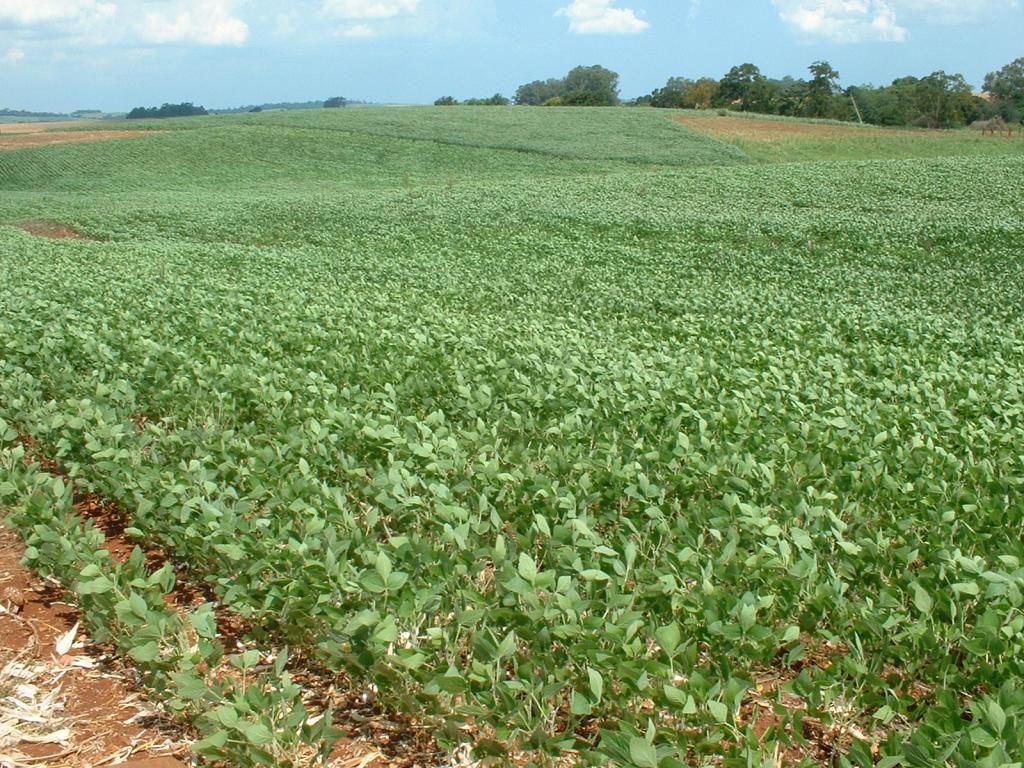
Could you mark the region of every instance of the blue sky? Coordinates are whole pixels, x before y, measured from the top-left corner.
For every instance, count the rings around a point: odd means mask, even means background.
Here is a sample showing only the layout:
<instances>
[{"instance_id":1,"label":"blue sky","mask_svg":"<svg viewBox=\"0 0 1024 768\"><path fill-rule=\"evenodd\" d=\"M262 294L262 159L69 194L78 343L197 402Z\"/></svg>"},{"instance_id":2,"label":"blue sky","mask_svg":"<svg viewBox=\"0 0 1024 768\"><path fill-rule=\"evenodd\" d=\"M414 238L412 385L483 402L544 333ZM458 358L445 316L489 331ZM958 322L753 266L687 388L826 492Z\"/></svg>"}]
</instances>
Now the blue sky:
<instances>
[{"instance_id":1,"label":"blue sky","mask_svg":"<svg viewBox=\"0 0 1024 768\"><path fill-rule=\"evenodd\" d=\"M809 63L824 58L842 73L841 84L886 83L899 76L943 70L962 73L978 87L986 73L1024 55L1024 0L579 0L294 0L288 4L256 0L0 0L0 106L57 111L87 108L121 111L136 105L189 100L214 108L261 102L314 100L336 95L381 102L422 103L446 94L461 98L513 92L521 82L562 75L575 64L602 64L620 72L624 97L646 94L672 76L720 76L733 65L751 60L770 76L803 75Z\"/></svg>"}]
</instances>

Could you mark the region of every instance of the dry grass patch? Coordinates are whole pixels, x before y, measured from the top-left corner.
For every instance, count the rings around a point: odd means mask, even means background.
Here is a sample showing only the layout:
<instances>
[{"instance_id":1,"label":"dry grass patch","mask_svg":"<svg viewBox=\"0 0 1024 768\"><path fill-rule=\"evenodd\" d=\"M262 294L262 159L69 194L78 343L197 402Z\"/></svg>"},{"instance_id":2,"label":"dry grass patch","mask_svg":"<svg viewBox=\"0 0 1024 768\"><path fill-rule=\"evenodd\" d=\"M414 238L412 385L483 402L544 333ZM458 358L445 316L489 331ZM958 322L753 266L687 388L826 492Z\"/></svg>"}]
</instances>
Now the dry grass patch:
<instances>
[{"instance_id":1,"label":"dry grass patch","mask_svg":"<svg viewBox=\"0 0 1024 768\"><path fill-rule=\"evenodd\" d=\"M678 115L672 119L690 129L717 138L730 138L755 141L772 141L783 138L804 137L813 137L817 138L854 135L863 136L867 135L906 136L942 135L941 131L899 129L882 129L875 127L849 126L821 123L763 119L728 115L722 116L700 116Z\"/></svg>"},{"instance_id":2,"label":"dry grass patch","mask_svg":"<svg viewBox=\"0 0 1024 768\"><path fill-rule=\"evenodd\" d=\"M97 126L110 123L109 121L93 120L69 120L63 121L18 122L10 123L0 123L0 137L15 134L32 134L51 131L70 130L77 129L83 126Z\"/></svg>"},{"instance_id":3,"label":"dry grass patch","mask_svg":"<svg viewBox=\"0 0 1024 768\"><path fill-rule=\"evenodd\" d=\"M21 149L67 143L77 143L101 141L119 138L139 137L164 131L138 130L67 131L10 133L0 128L0 151Z\"/></svg>"}]
</instances>

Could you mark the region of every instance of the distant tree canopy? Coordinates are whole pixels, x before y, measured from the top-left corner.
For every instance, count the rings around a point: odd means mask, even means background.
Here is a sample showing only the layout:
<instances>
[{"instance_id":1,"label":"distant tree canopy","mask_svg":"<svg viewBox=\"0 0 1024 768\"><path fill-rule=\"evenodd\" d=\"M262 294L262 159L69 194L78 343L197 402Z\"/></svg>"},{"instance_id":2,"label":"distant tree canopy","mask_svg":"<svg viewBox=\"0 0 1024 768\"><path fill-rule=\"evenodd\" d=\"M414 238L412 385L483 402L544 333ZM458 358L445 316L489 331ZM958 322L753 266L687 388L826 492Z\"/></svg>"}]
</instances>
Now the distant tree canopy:
<instances>
[{"instance_id":1,"label":"distant tree canopy","mask_svg":"<svg viewBox=\"0 0 1024 768\"><path fill-rule=\"evenodd\" d=\"M989 73L984 80L984 89L992 99L992 106L999 116L1008 122L1024 122L1024 56L1008 64L998 71Z\"/></svg>"},{"instance_id":2,"label":"distant tree canopy","mask_svg":"<svg viewBox=\"0 0 1024 768\"><path fill-rule=\"evenodd\" d=\"M336 97L332 97L326 100L323 105L324 108L342 108L348 105L348 101L345 97L337 96Z\"/></svg>"},{"instance_id":3,"label":"distant tree canopy","mask_svg":"<svg viewBox=\"0 0 1024 768\"><path fill-rule=\"evenodd\" d=\"M886 87L860 86L841 89L838 84L840 73L824 60L809 65L810 79L772 79L764 76L756 65L747 63L734 66L719 81L709 78L694 81L681 77L671 77L664 86L637 100L634 104L666 108L723 108L748 112L851 121L857 119L880 125L937 128L959 127L999 115L1009 122L1017 122L1024 113L1024 62L1022 58L989 75L984 82L989 100L974 94L962 75L939 71L922 78L904 76Z\"/></svg>"},{"instance_id":4,"label":"distant tree canopy","mask_svg":"<svg viewBox=\"0 0 1024 768\"><path fill-rule=\"evenodd\" d=\"M939 71L922 78L909 76L897 79L891 85L877 88L866 86L849 88L847 93L856 103L865 122L890 126L912 126L928 128L959 127L990 116L991 107L985 100L975 95L962 76Z\"/></svg>"},{"instance_id":5,"label":"distant tree canopy","mask_svg":"<svg viewBox=\"0 0 1024 768\"><path fill-rule=\"evenodd\" d=\"M230 108L214 109L209 110L211 114L236 114L253 112L257 111L321 109L325 106L322 100L302 102L278 102L272 103L250 104ZM346 106L367 103L348 98Z\"/></svg>"},{"instance_id":6,"label":"distant tree canopy","mask_svg":"<svg viewBox=\"0 0 1024 768\"><path fill-rule=\"evenodd\" d=\"M541 106L551 99L559 97L564 89L564 79L550 79L545 81L536 81L523 85L518 88L514 99L517 105Z\"/></svg>"},{"instance_id":7,"label":"distant tree canopy","mask_svg":"<svg viewBox=\"0 0 1024 768\"><path fill-rule=\"evenodd\" d=\"M669 79L664 87L654 91L649 98L649 104L654 107L665 108L683 108L706 109L711 107L718 101L719 87L719 82L711 78L705 78L695 81L680 77L674 77Z\"/></svg>"},{"instance_id":8,"label":"distant tree canopy","mask_svg":"<svg viewBox=\"0 0 1024 768\"><path fill-rule=\"evenodd\" d=\"M837 84L840 74L829 63L819 60L808 67L813 78L807 83L805 90L806 95L805 112L812 117L829 117L833 111L832 107L834 97L839 90Z\"/></svg>"},{"instance_id":9,"label":"distant tree canopy","mask_svg":"<svg viewBox=\"0 0 1024 768\"><path fill-rule=\"evenodd\" d=\"M751 63L745 63L731 68L723 77L719 83L719 100L722 105L733 104L745 110L749 105L751 92L756 84L762 82L766 79L761 73L759 68Z\"/></svg>"},{"instance_id":10,"label":"distant tree canopy","mask_svg":"<svg viewBox=\"0 0 1024 768\"><path fill-rule=\"evenodd\" d=\"M9 108L2 108L0 111L0 116L9 117L31 117L48 118L65 117L68 116L60 113L41 112L37 112L22 110L17 110Z\"/></svg>"},{"instance_id":11,"label":"distant tree canopy","mask_svg":"<svg viewBox=\"0 0 1024 768\"><path fill-rule=\"evenodd\" d=\"M465 100L462 104L466 106L506 106L512 103L509 99L498 92L492 96L485 98L472 98ZM436 99L433 105L438 106L458 106L460 102L452 96L446 96Z\"/></svg>"},{"instance_id":12,"label":"distant tree canopy","mask_svg":"<svg viewBox=\"0 0 1024 768\"><path fill-rule=\"evenodd\" d=\"M487 98L473 98L465 100L463 104L467 106L508 106L512 101L498 92L492 96ZM456 104L459 102L453 102Z\"/></svg>"},{"instance_id":13,"label":"distant tree canopy","mask_svg":"<svg viewBox=\"0 0 1024 768\"><path fill-rule=\"evenodd\" d=\"M515 102L521 105L613 106L619 104L619 74L598 65L588 67L580 66L570 71L564 79L539 80L520 86L516 93Z\"/></svg>"},{"instance_id":14,"label":"distant tree canopy","mask_svg":"<svg viewBox=\"0 0 1024 768\"><path fill-rule=\"evenodd\" d=\"M207 110L201 106L196 106L189 102L178 104L163 104L160 108L154 107L149 108L137 107L128 112L127 119L152 119L208 115Z\"/></svg>"}]
</instances>

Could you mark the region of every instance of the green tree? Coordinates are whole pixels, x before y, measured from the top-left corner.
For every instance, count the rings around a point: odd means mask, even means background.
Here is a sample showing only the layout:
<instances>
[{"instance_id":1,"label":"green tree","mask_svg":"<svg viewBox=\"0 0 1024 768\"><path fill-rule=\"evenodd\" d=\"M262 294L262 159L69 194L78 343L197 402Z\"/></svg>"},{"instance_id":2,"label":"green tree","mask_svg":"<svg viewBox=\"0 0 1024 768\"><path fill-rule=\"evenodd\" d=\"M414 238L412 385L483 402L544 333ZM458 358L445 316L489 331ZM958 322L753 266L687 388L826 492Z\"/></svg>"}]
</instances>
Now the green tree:
<instances>
[{"instance_id":1,"label":"green tree","mask_svg":"<svg viewBox=\"0 0 1024 768\"><path fill-rule=\"evenodd\" d=\"M1024 122L1024 56L1008 64L997 71L986 74L984 82L984 90L993 97L995 109L1007 120L1013 122L1019 121Z\"/></svg>"},{"instance_id":2,"label":"green tree","mask_svg":"<svg viewBox=\"0 0 1024 768\"><path fill-rule=\"evenodd\" d=\"M747 111L768 114L778 114L782 106L782 93L779 82L765 78L759 78L752 83L744 99L743 110Z\"/></svg>"},{"instance_id":3,"label":"green tree","mask_svg":"<svg viewBox=\"0 0 1024 768\"><path fill-rule=\"evenodd\" d=\"M920 126L933 128L956 127L969 123L976 118L974 113L977 105L973 103L974 97L970 86L960 74L949 75L943 71L937 71L918 81L915 97L915 102L919 115L915 122Z\"/></svg>"},{"instance_id":4,"label":"green tree","mask_svg":"<svg viewBox=\"0 0 1024 768\"><path fill-rule=\"evenodd\" d=\"M911 75L894 80L889 89L892 95L892 102L890 106L892 113L892 119L886 123L892 125L912 125L921 115L917 96L920 86L920 79Z\"/></svg>"},{"instance_id":5,"label":"green tree","mask_svg":"<svg viewBox=\"0 0 1024 768\"><path fill-rule=\"evenodd\" d=\"M499 93L497 93L492 96L487 98L472 98L464 101L464 105L469 106L506 106L511 104L511 100Z\"/></svg>"},{"instance_id":6,"label":"green tree","mask_svg":"<svg viewBox=\"0 0 1024 768\"><path fill-rule=\"evenodd\" d=\"M802 78L798 79L788 76L780 80L773 81L778 88L776 113L788 116L800 116L805 113L808 96L808 82Z\"/></svg>"},{"instance_id":7,"label":"green tree","mask_svg":"<svg viewBox=\"0 0 1024 768\"><path fill-rule=\"evenodd\" d=\"M838 90L837 82L841 74L827 62L823 61L816 61L808 67L812 77L807 86L807 99L805 110L806 116L823 118L831 115L835 95Z\"/></svg>"},{"instance_id":8,"label":"green tree","mask_svg":"<svg viewBox=\"0 0 1024 768\"><path fill-rule=\"evenodd\" d=\"M450 96L445 96L435 100L434 105L437 106L454 106L460 104L454 97Z\"/></svg>"},{"instance_id":9,"label":"green tree","mask_svg":"<svg viewBox=\"0 0 1024 768\"><path fill-rule=\"evenodd\" d=\"M719 89L719 82L713 78L704 77L698 80L690 85L686 90L684 97L684 102L686 106L698 109L708 109L714 104L718 97Z\"/></svg>"},{"instance_id":10,"label":"green tree","mask_svg":"<svg viewBox=\"0 0 1024 768\"><path fill-rule=\"evenodd\" d=\"M538 80L521 86L517 89L514 100L517 105L537 106L545 104L549 100L561 96L565 90L565 80L553 78L544 81Z\"/></svg>"},{"instance_id":11,"label":"green tree","mask_svg":"<svg viewBox=\"0 0 1024 768\"><path fill-rule=\"evenodd\" d=\"M751 63L746 63L731 68L720 81L718 99L719 103L725 106L736 105L745 110L750 91L755 83L764 79L758 67Z\"/></svg>"},{"instance_id":12,"label":"green tree","mask_svg":"<svg viewBox=\"0 0 1024 768\"><path fill-rule=\"evenodd\" d=\"M583 106L613 106L619 104L619 74L598 65L588 67L579 66L570 71L565 80L564 92L561 96L564 104Z\"/></svg>"},{"instance_id":13,"label":"green tree","mask_svg":"<svg viewBox=\"0 0 1024 768\"><path fill-rule=\"evenodd\" d=\"M619 74L598 65L588 67L580 66L570 71L564 79L537 80L521 86L517 89L515 100L517 104L533 106L537 105L560 104L580 106L613 106L619 104Z\"/></svg>"},{"instance_id":14,"label":"green tree","mask_svg":"<svg viewBox=\"0 0 1024 768\"><path fill-rule=\"evenodd\" d=\"M682 77L671 77L664 86L652 92L649 105L659 108L680 108L687 106L685 96L688 89L695 84L691 81Z\"/></svg>"},{"instance_id":15,"label":"green tree","mask_svg":"<svg viewBox=\"0 0 1024 768\"><path fill-rule=\"evenodd\" d=\"M337 96L327 99L324 103L324 108L340 108L344 107L348 104L348 100L344 97Z\"/></svg>"},{"instance_id":16,"label":"green tree","mask_svg":"<svg viewBox=\"0 0 1024 768\"><path fill-rule=\"evenodd\" d=\"M178 104L172 104L166 103L158 108L137 107L128 112L127 119L157 119L179 117L208 115L207 110L201 106L195 106L191 101Z\"/></svg>"},{"instance_id":17,"label":"green tree","mask_svg":"<svg viewBox=\"0 0 1024 768\"><path fill-rule=\"evenodd\" d=\"M865 122L889 126L908 125L927 128L946 128L962 126L986 117L988 106L985 101L974 94L971 87L961 75L937 71L923 78L908 76L894 80L890 86L875 88L870 86L852 87L846 93L855 99Z\"/></svg>"},{"instance_id":18,"label":"green tree","mask_svg":"<svg viewBox=\"0 0 1024 768\"><path fill-rule=\"evenodd\" d=\"M850 96L855 99L864 121L871 124L890 126L906 125L914 118L909 109L909 103L900 97L899 89L894 82L893 86L879 88L868 86L850 87L849 92Z\"/></svg>"}]
</instances>

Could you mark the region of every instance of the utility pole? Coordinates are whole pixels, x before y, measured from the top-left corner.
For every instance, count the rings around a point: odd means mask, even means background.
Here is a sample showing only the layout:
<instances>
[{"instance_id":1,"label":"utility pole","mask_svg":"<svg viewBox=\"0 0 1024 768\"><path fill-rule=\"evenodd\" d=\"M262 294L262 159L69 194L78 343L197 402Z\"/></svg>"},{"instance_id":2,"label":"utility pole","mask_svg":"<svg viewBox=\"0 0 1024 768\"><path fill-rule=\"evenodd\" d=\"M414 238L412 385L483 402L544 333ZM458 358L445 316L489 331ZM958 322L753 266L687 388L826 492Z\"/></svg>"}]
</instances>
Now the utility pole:
<instances>
[{"instance_id":1,"label":"utility pole","mask_svg":"<svg viewBox=\"0 0 1024 768\"><path fill-rule=\"evenodd\" d=\"M863 120L858 106L853 94L852 89L848 92L855 110L859 123L863 126Z\"/></svg>"}]
</instances>

